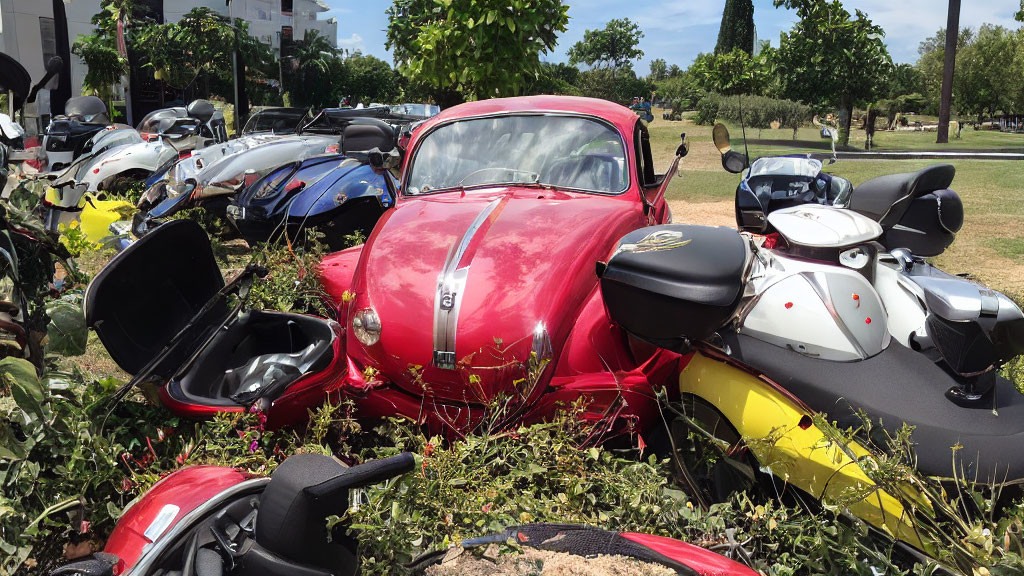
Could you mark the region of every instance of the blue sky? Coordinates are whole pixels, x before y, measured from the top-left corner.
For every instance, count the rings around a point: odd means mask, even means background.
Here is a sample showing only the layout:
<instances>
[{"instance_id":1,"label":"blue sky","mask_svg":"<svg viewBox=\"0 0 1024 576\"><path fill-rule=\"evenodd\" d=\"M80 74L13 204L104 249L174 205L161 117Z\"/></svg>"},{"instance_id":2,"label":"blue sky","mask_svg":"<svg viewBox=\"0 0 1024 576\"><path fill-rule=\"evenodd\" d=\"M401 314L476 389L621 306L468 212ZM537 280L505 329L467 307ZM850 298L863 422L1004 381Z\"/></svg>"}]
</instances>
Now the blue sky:
<instances>
[{"instance_id":1,"label":"blue sky","mask_svg":"<svg viewBox=\"0 0 1024 576\"><path fill-rule=\"evenodd\" d=\"M569 30L561 35L555 51L543 58L552 61L565 61L568 48L582 38L584 30L603 27L604 23L613 18L629 17L640 24L646 35L640 46L646 54L636 67L637 72L646 73L651 59L660 57L685 68L699 52L712 50L717 37L724 0L568 0L570 17ZM845 0L844 5L848 10L861 9L886 30L886 41L893 58L898 62L916 61L918 43L946 24L945 0ZM326 0L333 10L321 17L337 17L339 24L339 46L358 50L392 61L385 47L386 10L391 0ZM986 22L1017 28L1012 16L1020 6L1019 0L970 0L962 4L961 25L975 27ZM759 39L769 39L777 46L780 32L790 28L796 18L791 11L774 8L771 0L755 0L755 22Z\"/></svg>"}]
</instances>

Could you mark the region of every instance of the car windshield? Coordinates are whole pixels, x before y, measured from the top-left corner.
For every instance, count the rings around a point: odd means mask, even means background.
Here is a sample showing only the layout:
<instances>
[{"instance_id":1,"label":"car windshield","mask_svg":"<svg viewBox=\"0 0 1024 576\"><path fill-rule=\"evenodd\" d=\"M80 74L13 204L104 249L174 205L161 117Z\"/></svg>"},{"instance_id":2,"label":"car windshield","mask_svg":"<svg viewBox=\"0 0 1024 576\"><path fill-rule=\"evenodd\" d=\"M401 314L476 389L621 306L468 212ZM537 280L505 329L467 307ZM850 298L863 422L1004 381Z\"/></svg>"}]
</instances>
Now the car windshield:
<instances>
[{"instance_id":1,"label":"car windshield","mask_svg":"<svg viewBox=\"0 0 1024 576\"><path fill-rule=\"evenodd\" d=\"M622 192L628 187L628 174L625 152L621 137L614 129L598 121L582 117L543 115L511 115L463 120L444 125L427 134L417 147L411 168L406 194L415 195L445 189L477 186L519 184L538 185L614 194Z\"/></svg>"},{"instance_id":2,"label":"car windshield","mask_svg":"<svg viewBox=\"0 0 1024 576\"><path fill-rule=\"evenodd\" d=\"M243 134L247 134L261 132L272 132L276 134L291 134L295 132L300 122L304 116L304 112L294 114L275 112L263 112L250 117L243 130Z\"/></svg>"}]
</instances>

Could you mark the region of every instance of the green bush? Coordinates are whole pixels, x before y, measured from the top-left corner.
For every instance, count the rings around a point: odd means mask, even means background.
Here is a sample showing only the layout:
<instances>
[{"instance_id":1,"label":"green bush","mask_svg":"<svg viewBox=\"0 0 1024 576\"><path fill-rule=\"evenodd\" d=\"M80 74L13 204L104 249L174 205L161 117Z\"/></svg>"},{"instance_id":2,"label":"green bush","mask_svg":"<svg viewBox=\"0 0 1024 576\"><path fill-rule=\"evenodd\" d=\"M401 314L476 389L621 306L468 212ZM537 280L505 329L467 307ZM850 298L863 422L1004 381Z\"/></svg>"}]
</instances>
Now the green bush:
<instances>
[{"instance_id":1,"label":"green bush","mask_svg":"<svg viewBox=\"0 0 1024 576\"><path fill-rule=\"evenodd\" d=\"M711 125L720 121L738 124L742 121L745 126L761 130L769 128L773 122L778 122L780 127L793 130L793 139L797 137L797 130L811 119L812 112L810 107L802 103L783 99L777 99L760 96L746 96L728 97L713 93L707 93L697 102L697 114L694 120L700 125Z\"/></svg>"}]
</instances>

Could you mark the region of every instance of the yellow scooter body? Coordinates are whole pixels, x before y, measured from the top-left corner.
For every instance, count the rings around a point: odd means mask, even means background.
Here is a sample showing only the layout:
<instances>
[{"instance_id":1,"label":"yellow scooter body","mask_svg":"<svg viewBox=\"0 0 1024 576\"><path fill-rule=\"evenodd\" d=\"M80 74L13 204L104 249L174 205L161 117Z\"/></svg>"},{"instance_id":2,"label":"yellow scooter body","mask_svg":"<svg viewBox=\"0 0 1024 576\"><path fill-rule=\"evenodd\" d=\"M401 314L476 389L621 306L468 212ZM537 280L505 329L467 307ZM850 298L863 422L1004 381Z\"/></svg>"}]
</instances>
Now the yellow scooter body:
<instances>
[{"instance_id":1,"label":"yellow scooter body","mask_svg":"<svg viewBox=\"0 0 1024 576\"><path fill-rule=\"evenodd\" d=\"M74 221L78 221L78 225L88 240L94 243L98 243L104 238L111 235L109 228L112 223L124 219L123 213L132 209L133 205L129 202L122 200L98 200L96 196L86 192L76 206L81 210L65 212L61 222L64 226L72 226ZM56 206L67 204L60 197L56 189L52 187L48 187L45 194L46 201Z\"/></svg>"},{"instance_id":2,"label":"yellow scooter body","mask_svg":"<svg viewBox=\"0 0 1024 576\"><path fill-rule=\"evenodd\" d=\"M886 533L921 550L927 550L901 501L876 486L850 454L859 459L870 454L860 443L852 442L843 449L827 437L810 419L811 413L769 383L738 368L710 358L697 352L680 375L680 389L683 394L692 394L713 405L736 429L761 465L769 467L774 475L820 500L836 502L855 494L867 494L848 507L853 514ZM925 499L910 492L909 496L925 507L930 507Z\"/></svg>"}]
</instances>

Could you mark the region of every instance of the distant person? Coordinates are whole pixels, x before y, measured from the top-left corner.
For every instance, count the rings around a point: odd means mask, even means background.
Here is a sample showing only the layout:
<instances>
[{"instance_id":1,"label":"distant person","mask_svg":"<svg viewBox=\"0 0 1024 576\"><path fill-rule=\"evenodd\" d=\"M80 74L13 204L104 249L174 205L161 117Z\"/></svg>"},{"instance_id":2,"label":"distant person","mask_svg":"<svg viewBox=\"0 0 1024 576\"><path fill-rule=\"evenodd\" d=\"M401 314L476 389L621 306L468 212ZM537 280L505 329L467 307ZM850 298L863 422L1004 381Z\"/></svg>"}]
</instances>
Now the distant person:
<instances>
[{"instance_id":1,"label":"distant person","mask_svg":"<svg viewBox=\"0 0 1024 576\"><path fill-rule=\"evenodd\" d=\"M633 97L630 107L630 109L637 113L645 122L649 123L653 121L654 117L651 111L651 104L642 97Z\"/></svg>"}]
</instances>

